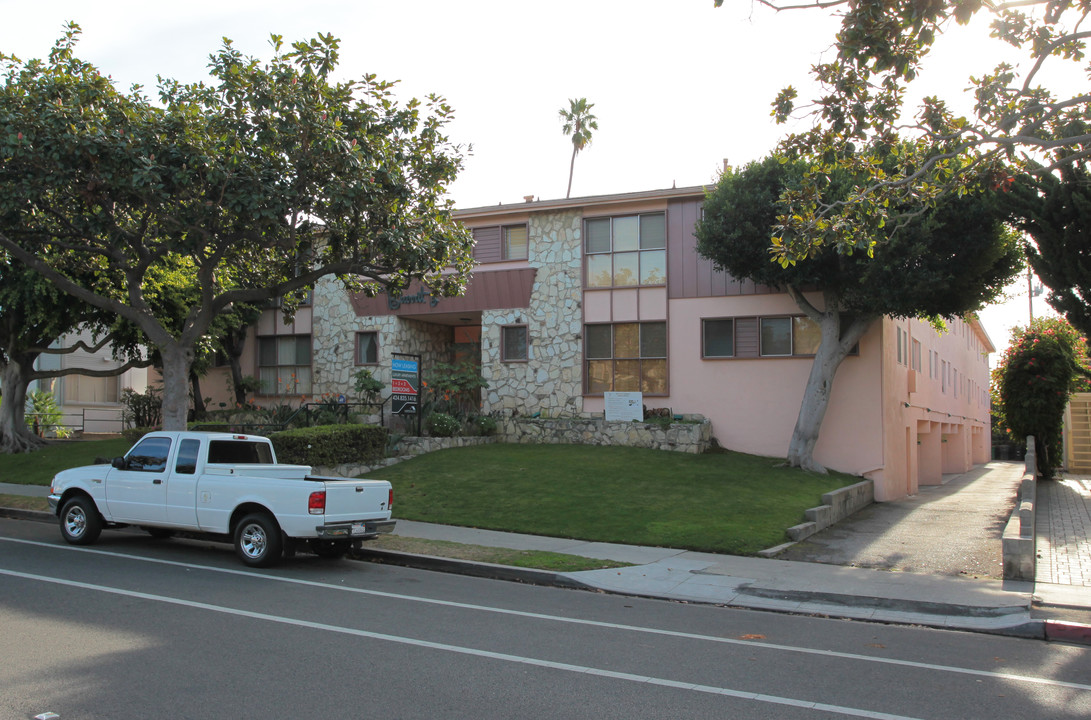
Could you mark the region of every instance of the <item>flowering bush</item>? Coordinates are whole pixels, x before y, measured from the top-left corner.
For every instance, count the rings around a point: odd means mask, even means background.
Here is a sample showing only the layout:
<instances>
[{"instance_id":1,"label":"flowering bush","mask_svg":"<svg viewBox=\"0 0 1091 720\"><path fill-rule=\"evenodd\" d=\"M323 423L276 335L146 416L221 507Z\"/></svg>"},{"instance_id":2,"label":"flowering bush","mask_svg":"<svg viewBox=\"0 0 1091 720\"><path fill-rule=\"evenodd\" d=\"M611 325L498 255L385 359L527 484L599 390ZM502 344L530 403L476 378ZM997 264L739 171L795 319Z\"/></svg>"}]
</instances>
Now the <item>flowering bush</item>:
<instances>
[{"instance_id":1,"label":"flowering bush","mask_svg":"<svg viewBox=\"0 0 1091 720\"><path fill-rule=\"evenodd\" d=\"M452 437L456 435L460 432L462 424L459 420L451 415L440 412L434 412L428 416L426 423L430 435L434 437Z\"/></svg>"},{"instance_id":2,"label":"flowering bush","mask_svg":"<svg viewBox=\"0 0 1091 720\"><path fill-rule=\"evenodd\" d=\"M1035 438L1038 472L1044 477L1052 477L1054 469L1061 465L1063 414L1071 393L1087 389L1090 375L1087 342L1064 320L1053 318L1036 319L1028 328L1015 328L1012 341L993 373L994 412L1004 430L1019 441L1032 434Z\"/></svg>"}]
</instances>

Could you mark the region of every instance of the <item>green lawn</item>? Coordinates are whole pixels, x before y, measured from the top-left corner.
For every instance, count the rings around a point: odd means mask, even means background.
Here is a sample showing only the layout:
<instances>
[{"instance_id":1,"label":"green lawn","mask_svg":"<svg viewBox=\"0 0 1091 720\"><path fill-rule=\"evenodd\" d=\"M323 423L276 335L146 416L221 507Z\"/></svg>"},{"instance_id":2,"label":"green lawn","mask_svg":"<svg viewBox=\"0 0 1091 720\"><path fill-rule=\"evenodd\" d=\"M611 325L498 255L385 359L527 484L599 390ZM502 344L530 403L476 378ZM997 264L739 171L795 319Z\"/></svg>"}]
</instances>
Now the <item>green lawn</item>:
<instances>
[{"instance_id":1,"label":"green lawn","mask_svg":"<svg viewBox=\"0 0 1091 720\"><path fill-rule=\"evenodd\" d=\"M859 481L856 477L835 473L825 476L779 467L780 460L729 452L694 455L642 449L569 445L518 445L499 444L434 452L366 475L395 485L395 518L596 541L681 548L744 555L785 542L785 529L804 520L804 509L818 505L822 493ZM47 485L57 470L92 463L97 456L112 457L127 451L129 442L118 440L59 443L30 454L0 456L0 481Z\"/></svg>"},{"instance_id":2,"label":"green lawn","mask_svg":"<svg viewBox=\"0 0 1091 720\"><path fill-rule=\"evenodd\" d=\"M121 438L117 439L86 441L59 441L34 452L9 455L0 455L0 482L37 485L49 485L54 475L60 470L92 464L98 456L109 458L125 454L133 443Z\"/></svg>"},{"instance_id":3,"label":"green lawn","mask_svg":"<svg viewBox=\"0 0 1091 720\"><path fill-rule=\"evenodd\" d=\"M389 480L395 487L395 518L597 541L682 548L736 554L750 554L786 541L785 529L804 520L804 509L818 505L822 493L857 482L859 478L834 473L824 476L777 466L780 460L728 452L697 455L631 448L566 445L518 445L499 444L434 452L366 475L373 478Z\"/></svg>"}]
</instances>

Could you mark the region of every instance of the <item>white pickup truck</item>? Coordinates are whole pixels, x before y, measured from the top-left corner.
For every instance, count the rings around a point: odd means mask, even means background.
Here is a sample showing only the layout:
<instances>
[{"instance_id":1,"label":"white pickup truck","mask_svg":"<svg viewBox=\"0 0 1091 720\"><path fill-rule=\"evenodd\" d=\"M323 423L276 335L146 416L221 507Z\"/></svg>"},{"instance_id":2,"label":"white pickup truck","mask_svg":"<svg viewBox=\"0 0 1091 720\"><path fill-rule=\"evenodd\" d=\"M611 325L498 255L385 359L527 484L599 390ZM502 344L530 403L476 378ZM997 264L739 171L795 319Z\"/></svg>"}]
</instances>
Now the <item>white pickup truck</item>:
<instances>
[{"instance_id":1,"label":"white pickup truck","mask_svg":"<svg viewBox=\"0 0 1091 720\"><path fill-rule=\"evenodd\" d=\"M167 537L176 531L209 535L232 542L239 557L245 564L259 568L277 563L285 552L292 554L303 545L322 557L340 557L360 542L392 531L395 523L391 518L393 492L389 482L313 476L309 466L276 464L272 442L261 436L199 432L154 432L146 435L123 457L114 458L112 463L64 470L53 478L49 502L59 519L62 537L71 544L86 545L95 542L104 527L140 526L156 537Z\"/></svg>"}]
</instances>

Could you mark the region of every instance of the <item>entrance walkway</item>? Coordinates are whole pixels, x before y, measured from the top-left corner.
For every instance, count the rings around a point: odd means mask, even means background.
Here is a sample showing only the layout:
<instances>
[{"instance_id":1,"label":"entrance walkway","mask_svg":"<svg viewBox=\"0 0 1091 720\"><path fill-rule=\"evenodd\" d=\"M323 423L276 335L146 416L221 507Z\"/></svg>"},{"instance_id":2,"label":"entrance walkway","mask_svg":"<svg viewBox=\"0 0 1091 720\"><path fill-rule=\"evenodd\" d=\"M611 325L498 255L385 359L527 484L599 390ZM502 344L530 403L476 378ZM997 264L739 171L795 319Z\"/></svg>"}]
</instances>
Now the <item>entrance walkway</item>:
<instances>
[{"instance_id":1,"label":"entrance walkway","mask_svg":"<svg viewBox=\"0 0 1091 720\"><path fill-rule=\"evenodd\" d=\"M786 550L778 556L783 559L935 575L1001 579L1003 572L1002 533L1017 500L1018 487L1023 473L1023 464L1014 462L991 462L957 475L945 475L941 486L921 486L917 495L899 500L874 504Z\"/></svg>"},{"instance_id":2,"label":"entrance walkway","mask_svg":"<svg viewBox=\"0 0 1091 720\"><path fill-rule=\"evenodd\" d=\"M1060 479L1039 482L1037 487L1036 538L1037 555L1036 582L1091 588L1091 476L1065 473ZM1087 597L1091 600L1091 589Z\"/></svg>"}]
</instances>

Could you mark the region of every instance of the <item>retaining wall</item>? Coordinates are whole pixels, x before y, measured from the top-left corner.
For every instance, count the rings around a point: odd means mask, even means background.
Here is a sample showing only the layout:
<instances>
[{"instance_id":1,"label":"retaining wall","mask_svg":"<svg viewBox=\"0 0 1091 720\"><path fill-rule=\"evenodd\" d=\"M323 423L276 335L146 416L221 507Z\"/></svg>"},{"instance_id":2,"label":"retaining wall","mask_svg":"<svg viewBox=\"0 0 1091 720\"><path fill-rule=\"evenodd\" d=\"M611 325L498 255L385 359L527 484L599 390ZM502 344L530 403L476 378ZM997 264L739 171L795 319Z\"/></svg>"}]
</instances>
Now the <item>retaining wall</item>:
<instances>
[{"instance_id":1,"label":"retaining wall","mask_svg":"<svg viewBox=\"0 0 1091 720\"><path fill-rule=\"evenodd\" d=\"M858 483L840 488L822 495L822 505L805 510L807 522L788 528L787 535L794 541L800 541L842 520L874 502L874 483L870 480L865 480Z\"/></svg>"},{"instance_id":2,"label":"retaining wall","mask_svg":"<svg viewBox=\"0 0 1091 720\"><path fill-rule=\"evenodd\" d=\"M504 442L526 444L571 444L628 446L697 454L708 451L712 444L711 422L699 415L687 415L682 418L690 422L672 423L667 426L651 423L607 421L601 417L547 418L503 418L499 421L497 435Z\"/></svg>"}]
</instances>

